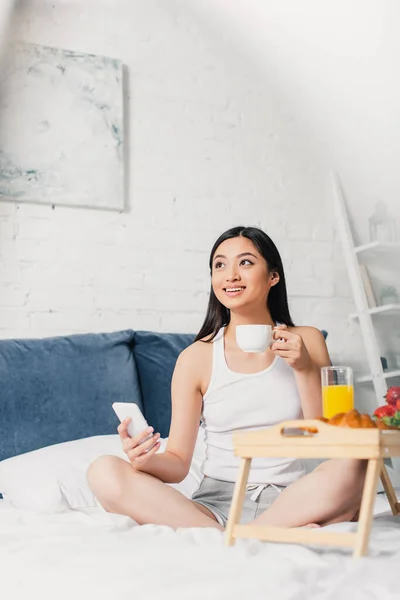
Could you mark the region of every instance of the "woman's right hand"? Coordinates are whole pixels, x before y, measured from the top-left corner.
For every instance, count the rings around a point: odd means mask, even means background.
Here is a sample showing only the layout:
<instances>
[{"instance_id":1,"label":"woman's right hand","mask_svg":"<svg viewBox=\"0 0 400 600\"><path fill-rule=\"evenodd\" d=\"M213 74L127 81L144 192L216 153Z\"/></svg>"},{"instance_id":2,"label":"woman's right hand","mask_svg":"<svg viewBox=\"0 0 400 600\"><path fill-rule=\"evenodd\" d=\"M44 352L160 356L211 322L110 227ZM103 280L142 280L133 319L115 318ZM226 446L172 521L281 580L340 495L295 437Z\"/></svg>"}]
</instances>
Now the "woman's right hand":
<instances>
[{"instance_id":1,"label":"woman's right hand","mask_svg":"<svg viewBox=\"0 0 400 600\"><path fill-rule=\"evenodd\" d=\"M136 470L142 470L145 465L148 461L157 451L160 447L160 433L153 434L151 438L144 442L143 442L154 430L151 426L133 438L130 437L127 431L127 428L132 418L127 418L118 426L117 430L121 440L123 449L128 457L131 464Z\"/></svg>"}]
</instances>

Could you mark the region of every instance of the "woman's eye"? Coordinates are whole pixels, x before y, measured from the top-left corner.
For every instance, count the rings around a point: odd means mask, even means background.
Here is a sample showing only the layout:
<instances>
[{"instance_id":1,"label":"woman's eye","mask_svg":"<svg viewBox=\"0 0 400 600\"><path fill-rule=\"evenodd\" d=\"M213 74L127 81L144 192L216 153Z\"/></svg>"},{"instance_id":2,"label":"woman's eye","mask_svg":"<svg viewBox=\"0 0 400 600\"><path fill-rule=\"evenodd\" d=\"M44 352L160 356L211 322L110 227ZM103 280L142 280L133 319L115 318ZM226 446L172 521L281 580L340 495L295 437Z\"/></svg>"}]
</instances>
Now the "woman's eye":
<instances>
[{"instance_id":1,"label":"woman's eye","mask_svg":"<svg viewBox=\"0 0 400 600\"><path fill-rule=\"evenodd\" d=\"M217 269L221 268L223 265L223 263L221 262L217 262L216 264L215 262L214 268Z\"/></svg>"},{"instance_id":2,"label":"woman's eye","mask_svg":"<svg viewBox=\"0 0 400 600\"><path fill-rule=\"evenodd\" d=\"M245 266L254 264L249 260L247 259L243 259L240 263L241 266Z\"/></svg>"}]
</instances>

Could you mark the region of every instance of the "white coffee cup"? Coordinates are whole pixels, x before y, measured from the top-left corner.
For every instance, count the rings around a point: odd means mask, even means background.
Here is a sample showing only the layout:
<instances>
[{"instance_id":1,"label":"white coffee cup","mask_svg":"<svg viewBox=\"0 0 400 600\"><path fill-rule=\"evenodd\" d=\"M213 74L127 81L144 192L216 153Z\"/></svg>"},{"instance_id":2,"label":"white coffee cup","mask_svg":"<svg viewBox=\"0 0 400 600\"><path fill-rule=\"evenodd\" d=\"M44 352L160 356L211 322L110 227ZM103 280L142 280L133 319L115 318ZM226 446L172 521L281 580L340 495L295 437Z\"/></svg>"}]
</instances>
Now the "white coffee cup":
<instances>
[{"instance_id":1,"label":"white coffee cup","mask_svg":"<svg viewBox=\"0 0 400 600\"><path fill-rule=\"evenodd\" d=\"M251 353L255 352L257 353L265 351L273 339L273 333L271 325L259 324L250 324L248 325L236 325L236 341L239 348L245 352Z\"/></svg>"}]
</instances>

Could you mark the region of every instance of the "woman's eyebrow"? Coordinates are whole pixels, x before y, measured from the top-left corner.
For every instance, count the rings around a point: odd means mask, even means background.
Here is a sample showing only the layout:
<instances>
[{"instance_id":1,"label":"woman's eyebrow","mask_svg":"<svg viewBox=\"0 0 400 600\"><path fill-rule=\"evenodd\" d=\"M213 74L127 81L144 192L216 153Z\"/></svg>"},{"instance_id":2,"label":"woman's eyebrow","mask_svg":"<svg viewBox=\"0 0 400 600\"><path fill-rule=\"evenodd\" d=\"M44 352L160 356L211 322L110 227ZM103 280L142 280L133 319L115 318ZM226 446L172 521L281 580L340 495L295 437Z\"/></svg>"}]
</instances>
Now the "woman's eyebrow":
<instances>
[{"instance_id":1,"label":"woman's eyebrow","mask_svg":"<svg viewBox=\"0 0 400 600\"><path fill-rule=\"evenodd\" d=\"M250 252L244 252L237 255L236 258L241 258L245 256L251 256L255 258L255 259L259 258L257 256ZM223 255L219 254L214 257L214 261L219 258L226 259L227 257Z\"/></svg>"},{"instance_id":2,"label":"woman's eyebrow","mask_svg":"<svg viewBox=\"0 0 400 600\"><path fill-rule=\"evenodd\" d=\"M257 259L257 256L250 252L245 252L240 254L239 255L238 253L237 258L240 258L246 256L251 256Z\"/></svg>"}]
</instances>

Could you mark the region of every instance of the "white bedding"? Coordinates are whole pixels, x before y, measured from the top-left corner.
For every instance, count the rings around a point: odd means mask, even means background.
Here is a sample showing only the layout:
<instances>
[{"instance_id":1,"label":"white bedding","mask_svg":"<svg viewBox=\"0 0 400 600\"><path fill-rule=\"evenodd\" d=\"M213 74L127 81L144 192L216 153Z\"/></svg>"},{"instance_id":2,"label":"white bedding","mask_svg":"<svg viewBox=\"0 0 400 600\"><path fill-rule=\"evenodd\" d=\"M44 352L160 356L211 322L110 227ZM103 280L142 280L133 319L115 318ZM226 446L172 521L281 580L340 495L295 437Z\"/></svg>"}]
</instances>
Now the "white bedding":
<instances>
[{"instance_id":1,"label":"white bedding","mask_svg":"<svg viewBox=\"0 0 400 600\"><path fill-rule=\"evenodd\" d=\"M368 558L353 562L349 550L331 550L293 545L264 543L240 539L233 548L223 547L223 534L214 529L182 529L175 532L171 528L151 525L137 527L128 517L106 514L100 507L49 515L16 509L0 499L0 587L2 597L8 600L31 598L35 600L92 600L179 599L228 599L294 599L298 600L343 598L360 599L397 599L400 595L400 520L390 516L384 496L378 496ZM352 530L356 525L347 523L329 527L334 530Z\"/></svg>"}]
</instances>

